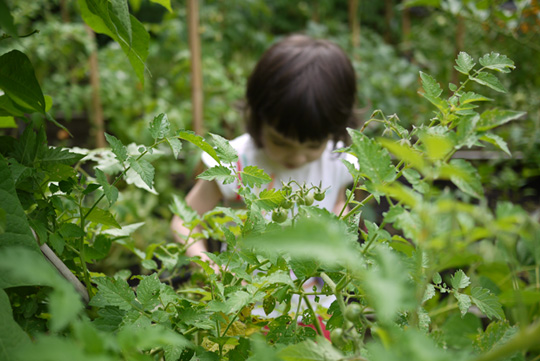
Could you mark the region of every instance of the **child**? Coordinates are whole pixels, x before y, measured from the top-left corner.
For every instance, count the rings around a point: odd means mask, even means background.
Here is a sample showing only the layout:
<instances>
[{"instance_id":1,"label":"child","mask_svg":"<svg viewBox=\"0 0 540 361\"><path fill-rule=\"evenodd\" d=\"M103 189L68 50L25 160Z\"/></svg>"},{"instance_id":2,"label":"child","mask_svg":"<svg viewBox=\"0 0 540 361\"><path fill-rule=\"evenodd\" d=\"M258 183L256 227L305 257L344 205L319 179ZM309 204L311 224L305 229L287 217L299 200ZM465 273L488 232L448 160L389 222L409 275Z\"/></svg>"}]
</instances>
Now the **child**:
<instances>
[{"instance_id":1,"label":"child","mask_svg":"<svg viewBox=\"0 0 540 361\"><path fill-rule=\"evenodd\" d=\"M285 38L272 46L262 55L248 81L246 94L248 107L246 119L248 132L229 142L239 154L238 170L250 165L257 165L273 178L268 188L281 188L281 181L295 180L300 184L321 185L321 189L328 189L324 200L318 203L321 207L338 214L345 204L345 187L353 181L341 158L354 162L349 156L332 152L347 142L347 127L356 128L356 121L353 112L356 94L356 78L351 62L341 48L329 41L313 39L302 35L294 35ZM198 180L186 197L187 204L200 214L210 211L222 200L232 200L236 198L237 184L219 184L214 181ZM178 234L187 235L188 231L179 217L174 216L171 225L176 242L185 242ZM206 247L203 242L197 242L186 251L188 256L199 256L204 260L210 259L204 254ZM203 154L202 160L209 167L217 164L209 155Z\"/></svg>"}]
</instances>

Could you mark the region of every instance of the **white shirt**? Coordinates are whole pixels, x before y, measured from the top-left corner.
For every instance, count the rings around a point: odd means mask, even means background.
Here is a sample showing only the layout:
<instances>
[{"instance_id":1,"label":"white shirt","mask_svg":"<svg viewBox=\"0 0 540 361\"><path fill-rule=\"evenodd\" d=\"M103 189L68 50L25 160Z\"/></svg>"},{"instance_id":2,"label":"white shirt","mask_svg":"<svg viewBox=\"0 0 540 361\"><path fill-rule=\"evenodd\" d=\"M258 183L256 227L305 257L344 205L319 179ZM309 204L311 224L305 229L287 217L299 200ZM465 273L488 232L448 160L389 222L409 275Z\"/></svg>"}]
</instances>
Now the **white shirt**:
<instances>
[{"instance_id":1,"label":"white shirt","mask_svg":"<svg viewBox=\"0 0 540 361\"><path fill-rule=\"evenodd\" d=\"M323 201L315 201L314 205L332 211L337 201L339 190L353 182L352 176L340 159L345 159L354 164L358 163L354 156L344 153L333 153L334 143L330 140L320 158L295 169L289 169L269 159L262 148L257 147L250 135L246 133L230 141L230 145L236 150L239 157L236 167L239 172L247 166L256 166L264 170L273 180L263 187L267 189L273 188L282 189L282 181L286 183L290 180L294 180L300 184L312 185L317 186L321 183L321 190L327 189ZM237 199L238 182L228 184L217 183L219 188L225 200L233 200ZM218 163L208 154L203 152L202 159L207 167L214 167ZM256 189L256 195L261 190ZM338 142L338 147L342 145Z\"/></svg>"}]
</instances>

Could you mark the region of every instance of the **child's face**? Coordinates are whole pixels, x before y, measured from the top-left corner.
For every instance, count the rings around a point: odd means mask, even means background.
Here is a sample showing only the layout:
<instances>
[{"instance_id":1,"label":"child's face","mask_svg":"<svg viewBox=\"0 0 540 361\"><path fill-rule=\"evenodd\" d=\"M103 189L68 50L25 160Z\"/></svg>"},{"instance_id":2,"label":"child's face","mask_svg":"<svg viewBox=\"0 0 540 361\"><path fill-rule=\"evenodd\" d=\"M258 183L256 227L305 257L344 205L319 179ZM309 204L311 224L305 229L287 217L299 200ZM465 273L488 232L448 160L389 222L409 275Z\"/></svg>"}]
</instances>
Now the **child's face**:
<instances>
[{"instance_id":1,"label":"child's face","mask_svg":"<svg viewBox=\"0 0 540 361\"><path fill-rule=\"evenodd\" d=\"M272 160L285 167L285 168L292 169L298 168L308 163L317 159L321 156L327 145L328 138L321 142L317 141L309 141L301 143L295 139L287 138L268 125L264 125L262 129L262 145L267 156Z\"/></svg>"}]
</instances>

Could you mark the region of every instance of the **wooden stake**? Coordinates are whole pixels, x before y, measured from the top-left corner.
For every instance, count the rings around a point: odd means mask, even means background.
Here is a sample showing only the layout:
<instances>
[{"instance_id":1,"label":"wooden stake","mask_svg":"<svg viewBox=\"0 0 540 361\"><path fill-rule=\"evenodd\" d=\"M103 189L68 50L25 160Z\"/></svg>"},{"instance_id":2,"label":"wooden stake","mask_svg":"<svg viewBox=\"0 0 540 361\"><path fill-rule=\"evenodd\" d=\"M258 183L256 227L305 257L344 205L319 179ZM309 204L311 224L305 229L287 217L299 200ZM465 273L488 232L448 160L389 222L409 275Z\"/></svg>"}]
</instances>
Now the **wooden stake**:
<instances>
[{"instance_id":1,"label":"wooden stake","mask_svg":"<svg viewBox=\"0 0 540 361\"><path fill-rule=\"evenodd\" d=\"M92 127L91 133L93 134L95 146L97 148L105 148L107 145L104 135L104 125L103 110L100 95L100 84L97 49L97 44L93 30L88 25L84 25L87 33L95 47L89 58L90 76L90 80L92 92L91 105L89 110L90 120Z\"/></svg>"},{"instance_id":2,"label":"wooden stake","mask_svg":"<svg viewBox=\"0 0 540 361\"><path fill-rule=\"evenodd\" d=\"M359 0L349 0L349 24L351 32L351 42L353 49L358 49L360 45L360 25L359 18L358 14Z\"/></svg>"},{"instance_id":3,"label":"wooden stake","mask_svg":"<svg viewBox=\"0 0 540 361\"><path fill-rule=\"evenodd\" d=\"M199 32L199 13L198 0L187 0L188 20L189 44L191 55L191 75L192 95L193 131L199 135L203 135L203 86L202 73L201 50Z\"/></svg>"}]
</instances>

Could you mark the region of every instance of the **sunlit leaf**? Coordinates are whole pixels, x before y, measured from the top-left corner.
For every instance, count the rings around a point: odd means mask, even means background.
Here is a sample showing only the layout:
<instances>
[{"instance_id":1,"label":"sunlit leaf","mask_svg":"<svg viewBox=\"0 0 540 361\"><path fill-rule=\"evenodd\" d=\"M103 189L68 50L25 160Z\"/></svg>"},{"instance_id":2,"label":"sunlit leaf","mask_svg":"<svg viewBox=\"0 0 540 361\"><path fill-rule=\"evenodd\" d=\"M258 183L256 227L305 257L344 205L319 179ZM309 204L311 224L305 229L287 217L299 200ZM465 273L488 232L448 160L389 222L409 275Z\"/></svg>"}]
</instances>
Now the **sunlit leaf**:
<instances>
[{"instance_id":1,"label":"sunlit leaf","mask_svg":"<svg viewBox=\"0 0 540 361\"><path fill-rule=\"evenodd\" d=\"M477 125L477 130L482 131L489 130L509 122L515 120L519 119L525 115L526 115L526 112L515 111L511 110L491 109L486 111L481 114L480 119Z\"/></svg>"},{"instance_id":2,"label":"sunlit leaf","mask_svg":"<svg viewBox=\"0 0 540 361\"><path fill-rule=\"evenodd\" d=\"M198 175L197 178L209 181L216 181L220 182L224 184L229 184L235 181L236 177L228 167L219 165L213 167L206 170Z\"/></svg>"},{"instance_id":3,"label":"sunlit leaf","mask_svg":"<svg viewBox=\"0 0 540 361\"><path fill-rule=\"evenodd\" d=\"M487 317L491 319L496 318L500 320L504 320L505 316L500 303L499 304L498 298L487 289L480 287L474 287L471 291L471 300Z\"/></svg>"},{"instance_id":4,"label":"sunlit leaf","mask_svg":"<svg viewBox=\"0 0 540 361\"><path fill-rule=\"evenodd\" d=\"M470 79L478 83L489 87L492 89L502 93L506 93L507 91L497 77L490 73L484 72L480 72L475 77L471 76Z\"/></svg>"},{"instance_id":5,"label":"sunlit leaf","mask_svg":"<svg viewBox=\"0 0 540 361\"><path fill-rule=\"evenodd\" d=\"M460 52L456 60L456 64L455 69L459 71L459 72L463 74L468 75L470 71L474 68L475 64L474 59L468 54L464 52Z\"/></svg>"},{"instance_id":6,"label":"sunlit leaf","mask_svg":"<svg viewBox=\"0 0 540 361\"><path fill-rule=\"evenodd\" d=\"M515 69L514 62L510 59L504 55L497 53L492 52L489 54L487 54L480 58L479 61L481 65L489 69L505 73L510 73L511 69Z\"/></svg>"}]
</instances>

